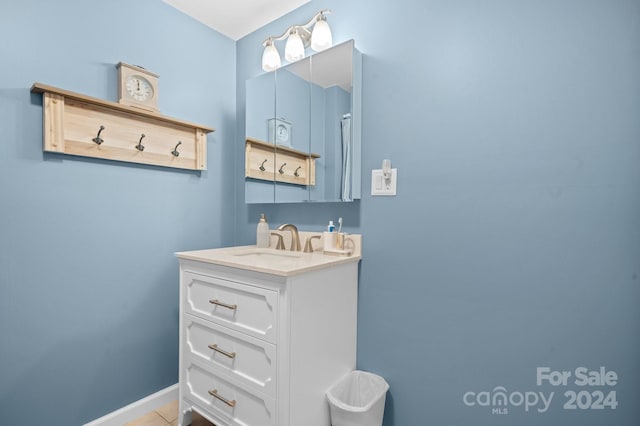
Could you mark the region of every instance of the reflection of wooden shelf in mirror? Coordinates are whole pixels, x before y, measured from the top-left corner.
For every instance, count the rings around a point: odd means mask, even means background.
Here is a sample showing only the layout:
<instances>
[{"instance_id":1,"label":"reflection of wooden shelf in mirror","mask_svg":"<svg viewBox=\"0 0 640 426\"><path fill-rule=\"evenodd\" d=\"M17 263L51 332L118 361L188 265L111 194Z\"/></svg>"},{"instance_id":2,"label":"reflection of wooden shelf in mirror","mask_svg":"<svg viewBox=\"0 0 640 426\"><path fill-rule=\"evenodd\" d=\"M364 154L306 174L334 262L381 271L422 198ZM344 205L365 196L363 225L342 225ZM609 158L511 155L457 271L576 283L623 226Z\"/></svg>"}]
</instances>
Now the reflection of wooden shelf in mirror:
<instances>
[{"instance_id":1,"label":"reflection of wooden shelf in mirror","mask_svg":"<svg viewBox=\"0 0 640 426\"><path fill-rule=\"evenodd\" d=\"M245 147L245 176L250 178L271 181L302 185L315 185L315 162L316 158L320 158L320 154L309 153L270 143L258 139L247 137Z\"/></svg>"}]
</instances>

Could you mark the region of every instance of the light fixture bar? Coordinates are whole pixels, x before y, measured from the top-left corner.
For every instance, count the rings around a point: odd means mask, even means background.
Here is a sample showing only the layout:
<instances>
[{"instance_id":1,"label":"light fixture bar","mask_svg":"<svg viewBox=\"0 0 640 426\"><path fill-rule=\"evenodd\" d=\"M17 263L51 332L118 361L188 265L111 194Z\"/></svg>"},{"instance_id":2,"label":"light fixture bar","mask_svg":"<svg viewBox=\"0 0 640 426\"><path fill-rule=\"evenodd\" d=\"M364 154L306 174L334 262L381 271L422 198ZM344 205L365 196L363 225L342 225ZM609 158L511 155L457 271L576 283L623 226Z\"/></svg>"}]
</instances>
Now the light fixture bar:
<instances>
[{"instance_id":1,"label":"light fixture bar","mask_svg":"<svg viewBox=\"0 0 640 426\"><path fill-rule=\"evenodd\" d=\"M287 40L285 48L285 59L289 62L294 62L305 57L305 48L310 47L316 51L321 51L332 46L332 38L330 29L326 20L325 14L331 13L330 9L323 9L312 17L307 23L300 25L293 25L288 27L281 35L267 37L262 44L265 48L263 53L262 62L262 69L267 72L273 71L281 66L280 56L274 42L277 41Z\"/></svg>"},{"instance_id":2,"label":"light fixture bar","mask_svg":"<svg viewBox=\"0 0 640 426\"><path fill-rule=\"evenodd\" d=\"M293 25L287 28L284 33L279 36L271 36L266 38L262 44L263 46L267 46L267 45L270 40L275 41L281 41L288 37L291 32L295 29L301 28L307 32L310 38L310 29L313 25L320 17L331 13L331 9L324 9L319 12L310 19L306 24L302 25Z\"/></svg>"}]
</instances>

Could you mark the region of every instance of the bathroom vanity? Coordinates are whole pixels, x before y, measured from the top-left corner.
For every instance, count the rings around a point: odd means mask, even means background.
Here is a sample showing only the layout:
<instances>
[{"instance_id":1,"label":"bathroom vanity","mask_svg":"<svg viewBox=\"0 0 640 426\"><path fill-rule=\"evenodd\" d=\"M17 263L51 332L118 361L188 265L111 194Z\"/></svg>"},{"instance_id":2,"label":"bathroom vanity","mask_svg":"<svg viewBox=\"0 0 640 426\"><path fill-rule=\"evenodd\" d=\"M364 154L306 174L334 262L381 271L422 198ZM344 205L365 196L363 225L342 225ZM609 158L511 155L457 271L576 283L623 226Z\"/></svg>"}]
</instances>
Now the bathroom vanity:
<instances>
[{"instance_id":1,"label":"bathroom vanity","mask_svg":"<svg viewBox=\"0 0 640 426\"><path fill-rule=\"evenodd\" d=\"M219 426L330 426L330 418L326 391L348 373L355 369L356 354L357 288L360 240L356 237L356 247L349 257L258 248L252 246L205 250L177 253L180 265L180 315L179 426L190 425L192 409Z\"/></svg>"}]
</instances>

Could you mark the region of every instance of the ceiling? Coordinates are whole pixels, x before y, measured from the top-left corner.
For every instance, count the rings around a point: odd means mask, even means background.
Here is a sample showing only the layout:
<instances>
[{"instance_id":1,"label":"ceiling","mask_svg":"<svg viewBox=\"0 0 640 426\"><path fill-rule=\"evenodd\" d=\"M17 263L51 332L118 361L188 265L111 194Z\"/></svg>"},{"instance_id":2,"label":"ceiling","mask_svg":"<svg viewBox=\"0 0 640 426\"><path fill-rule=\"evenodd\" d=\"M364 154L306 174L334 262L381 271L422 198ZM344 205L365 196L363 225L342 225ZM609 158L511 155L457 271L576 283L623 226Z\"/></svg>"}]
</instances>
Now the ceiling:
<instances>
[{"instance_id":1,"label":"ceiling","mask_svg":"<svg viewBox=\"0 0 640 426\"><path fill-rule=\"evenodd\" d=\"M311 0L229 0L225 1L213 0L161 0L168 4L228 37L234 40L238 40L248 34L290 12Z\"/></svg>"}]
</instances>

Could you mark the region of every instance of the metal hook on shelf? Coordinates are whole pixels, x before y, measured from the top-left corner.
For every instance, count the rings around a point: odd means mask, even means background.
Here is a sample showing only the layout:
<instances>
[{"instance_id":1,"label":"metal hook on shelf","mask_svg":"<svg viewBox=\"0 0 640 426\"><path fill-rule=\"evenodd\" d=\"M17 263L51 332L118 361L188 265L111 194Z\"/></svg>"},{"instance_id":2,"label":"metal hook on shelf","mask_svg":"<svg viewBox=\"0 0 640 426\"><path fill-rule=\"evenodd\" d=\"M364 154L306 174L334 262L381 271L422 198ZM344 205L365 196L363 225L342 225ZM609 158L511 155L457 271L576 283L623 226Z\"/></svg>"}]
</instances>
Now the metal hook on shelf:
<instances>
[{"instance_id":1,"label":"metal hook on shelf","mask_svg":"<svg viewBox=\"0 0 640 426\"><path fill-rule=\"evenodd\" d=\"M145 136L145 134L141 134L141 136L139 142L139 143L134 147L140 151L143 151L145 148L143 144L142 146L142 140Z\"/></svg>"},{"instance_id":2,"label":"metal hook on shelf","mask_svg":"<svg viewBox=\"0 0 640 426\"><path fill-rule=\"evenodd\" d=\"M298 169L299 171L302 167L303 166L298 166L294 172L294 176L297 177L301 176L300 175L298 172Z\"/></svg>"},{"instance_id":3,"label":"metal hook on shelf","mask_svg":"<svg viewBox=\"0 0 640 426\"><path fill-rule=\"evenodd\" d=\"M183 142L179 141L172 152L170 153L176 157L178 157L180 153L177 150L178 146Z\"/></svg>"},{"instance_id":4,"label":"metal hook on shelf","mask_svg":"<svg viewBox=\"0 0 640 426\"><path fill-rule=\"evenodd\" d=\"M264 165L267 161L267 159L265 159L261 164L259 168L261 171L265 171L266 170L264 166Z\"/></svg>"},{"instance_id":5,"label":"metal hook on shelf","mask_svg":"<svg viewBox=\"0 0 640 426\"><path fill-rule=\"evenodd\" d=\"M284 174L285 173L283 169L285 165L286 167L287 163L283 163L279 169L279 173L282 174Z\"/></svg>"},{"instance_id":6,"label":"metal hook on shelf","mask_svg":"<svg viewBox=\"0 0 640 426\"><path fill-rule=\"evenodd\" d=\"M92 139L92 141L99 145L101 145L104 141L100 136L101 132L106 128L102 125L101 125L97 134L95 138Z\"/></svg>"}]
</instances>

